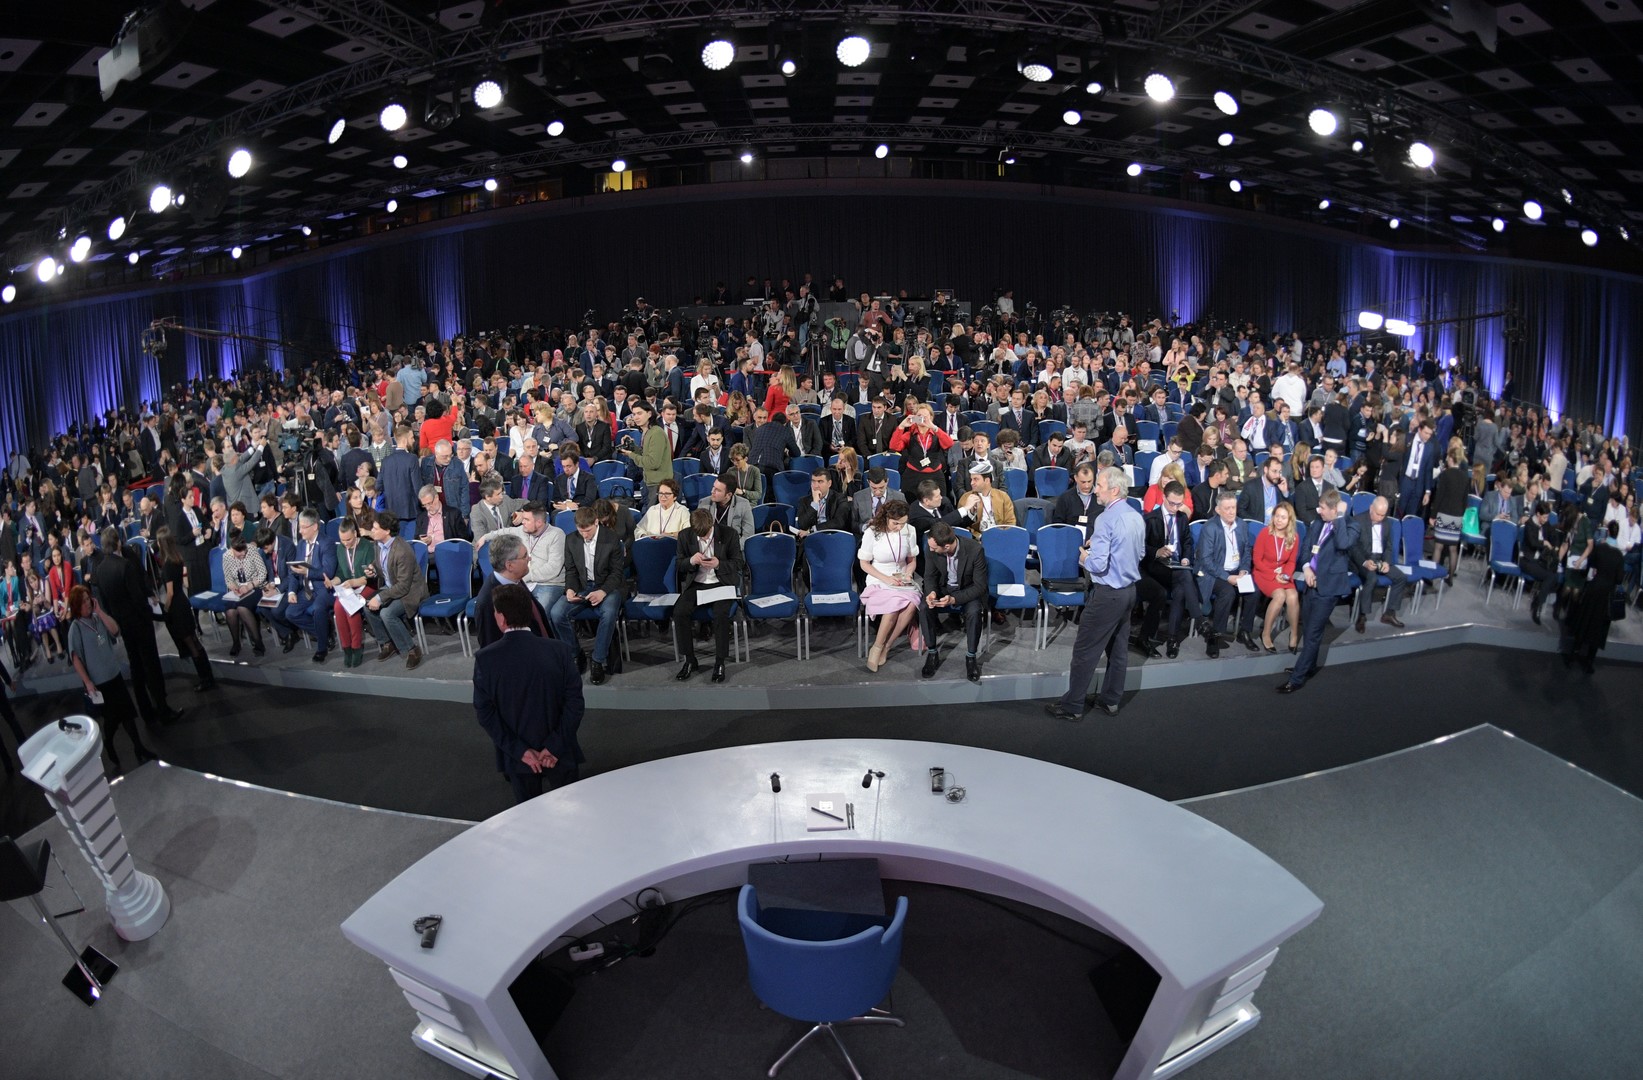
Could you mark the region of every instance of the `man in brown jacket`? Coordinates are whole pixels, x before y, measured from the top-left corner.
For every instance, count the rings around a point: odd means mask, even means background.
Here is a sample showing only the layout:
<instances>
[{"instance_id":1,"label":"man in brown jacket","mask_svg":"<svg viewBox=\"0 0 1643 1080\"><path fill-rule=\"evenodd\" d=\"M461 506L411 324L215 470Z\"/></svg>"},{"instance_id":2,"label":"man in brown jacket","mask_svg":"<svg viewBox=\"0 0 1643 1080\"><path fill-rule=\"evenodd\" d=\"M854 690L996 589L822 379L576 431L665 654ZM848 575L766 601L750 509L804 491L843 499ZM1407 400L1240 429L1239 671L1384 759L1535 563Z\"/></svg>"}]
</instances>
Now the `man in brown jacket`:
<instances>
[{"instance_id":1,"label":"man in brown jacket","mask_svg":"<svg viewBox=\"0 0 1643 1080\"><path fill-rule=\"evenodd\" d=\"M364 613L374 636L381 644L378 660L384 660L403 652L407 658L406 669L413 669L421 663L422 655L414 640L410 622L428 594L426 581L411 544L398 536L400 523L393 513L385 511L375 515L371 527L371 537L378 549L376 560L366 571L376 591L368 602Z\"/></svg>"}]
</instances>

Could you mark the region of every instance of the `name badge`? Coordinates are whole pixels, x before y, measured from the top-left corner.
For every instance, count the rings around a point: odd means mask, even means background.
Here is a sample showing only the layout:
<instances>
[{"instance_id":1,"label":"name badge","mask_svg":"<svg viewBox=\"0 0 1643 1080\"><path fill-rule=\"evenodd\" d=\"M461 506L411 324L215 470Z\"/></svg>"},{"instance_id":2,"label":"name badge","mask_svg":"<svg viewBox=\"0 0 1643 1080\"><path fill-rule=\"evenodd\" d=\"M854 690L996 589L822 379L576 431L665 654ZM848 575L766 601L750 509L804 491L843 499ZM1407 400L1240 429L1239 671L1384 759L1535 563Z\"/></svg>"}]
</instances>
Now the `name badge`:
<instances>
[{"instance_id":1,"label":"name badge","mask_svg":"<svg viewBox=\"0 0 1643 1080\"><path fill-rule=\"evenodd\" d=\"M920 460L920 468L928 470L931 466L931 461L927 456Z\"/></svg>"},{"instance_id":2,"label":"name badge","mask_svg":"<svg viewBox=\"0 0 1643 1080\"><path fill-rule=\"evenodd\" d=\"M1318 554L1321 548L1321 545L1314 545L1311 552L1315 555Z\"/></svg>"},{"instance_id":3,"label":"name badge","mask_svg":"<svg viewBox=\"0 0 1643 1080\"><path fill-rule=\"evenodd\" d=\"M1087 524L1088 520L1087 515L1082 515L1078 518L1077 522L1079 525L1083 525Z\"/></svg>"}]
</instances>

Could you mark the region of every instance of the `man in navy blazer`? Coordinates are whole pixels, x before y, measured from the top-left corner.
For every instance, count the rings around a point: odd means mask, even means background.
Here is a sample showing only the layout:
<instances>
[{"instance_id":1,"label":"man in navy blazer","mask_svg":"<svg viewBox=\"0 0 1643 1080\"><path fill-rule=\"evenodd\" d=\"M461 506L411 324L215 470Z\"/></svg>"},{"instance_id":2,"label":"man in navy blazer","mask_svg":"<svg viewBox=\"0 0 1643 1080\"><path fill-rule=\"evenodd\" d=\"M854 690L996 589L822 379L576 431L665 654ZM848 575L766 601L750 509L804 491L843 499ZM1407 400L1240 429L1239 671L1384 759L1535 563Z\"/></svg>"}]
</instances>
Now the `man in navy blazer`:
<instances>
[{"instance_id":1,"label":"man in navy blazer","mask_svg":"<svg viewBox=\"0 0 1643 1080\"><path fill-rule=\"evenodd\" d=\"M379 491L383 498L385 508L402 520L414 519L418 508L418 494L422 485L421 461L409 449L414 437L409 425L401 424L395 431L396 448L383 459L379 472Z\"/></svg>"},{"instance_id":2,"label":"man in navy blazer","mask_svg":"<svg viewBox=\"0 0 1643 1080\"><path fill-rule=\"evenodd\" d=\"M473 672L474 704L478 720L495 743L498 770L509 780L517 804L576 780L584 757L576 737L584 710L582 688L571 648L562 642L534 635L530 630L532 597L522 585L503 585L493 589L494 620L503 632L502 638L476 653Z\"/></svg>"},{"instance_id":3,"label":"man in navy blazer","mask_svg":"<svg viewBox=\"0 0 1643 1080\"><path fill-rule=\"evenodd\" d=\"M553 478L536 470L537 460L529 456L521 456L518 465L519 472L514 479L514 496L522 501L549 504L553 490Z\"/></svg>"},{"instance_id":4,"label":"man in navy blazer","mask_svg":"<svg viewBox=\"0 0 1643 1080\"><path fill-rule=\"evenodd\" d=\"M597 485L590 468L583 467L583 462L575 451L562 451L560 457L562 468L554 477L552 483L552 504L555 510L574 509L581 506L590 506L596 500L598 492Z\"/></svg>"},{"instance_id":5,"label":"man in navy blazer","mask_svg":"<svg viewBox=\"0 0 1643 1080\"><path fill-rule=\"evenodd\" d=\"M1302 644L1289 680L1277 687L1278 692L1287 694L1297 692L1318 669L1318 655L1324 632L1337 601L1352 593L1351 551L1359 536L1359 523L1348 513L1346 500L1338 491L1330 490L1323 495L1318 507L1318 520L1309 531L1300 556L1306 588L1302 595Z\"/></svg>"},{"instance_id":6,"label":"man in navy blazer","mask_svg":"<svg viewBox=\"0 0 1643 1080\"><path fill-rule=\"evenodd\" d=\"M1212 515L1203 523L1196 547L1197 584L1202 607L1212 613L1204 630L1209 658L1218 658L1220 654L1220 635L1226 626L1232 604L1240 596L1240 583L1251 574L1253 544L1238 516L1239 495L1224 487L1217 493ZM1261 606L1254 599L1259 593L1250 593L1243 604L1237 640L1253 651L1260 651L1252 635L1257 609Z\"/></svg>"},{"instance_id":7,"label":"man in navy blazer","mask_svg":"<svg viewBox=\"0 0 1643 1080\"><path fill-rule=\"evenodd\" d=\"M1423 421L1399 461L1399 492L1396 516L1401 519L1406 516L1420 514L1429 501L1435 474L1442 452L1440 445L1433 438L1433 424L1428 420Z\"/></svg>"},{"instance_id":8,"label":"man in navy blazer","mask_svg":"<svg viewBox=\"0 0 1643 1080\"><path fill-rule=\"evenodd\" d=\"M276 539L282 564L282 603L267 615L280 631L287 653L296 647L300 631L310 634L315 640L314 663L324 663L330 646L332 594L327 582L337 577L336 544L321 538L321 521L317 511L309 507L298 515L298 535L294 540L281 537Z\"/></svg>"}]
</instances>

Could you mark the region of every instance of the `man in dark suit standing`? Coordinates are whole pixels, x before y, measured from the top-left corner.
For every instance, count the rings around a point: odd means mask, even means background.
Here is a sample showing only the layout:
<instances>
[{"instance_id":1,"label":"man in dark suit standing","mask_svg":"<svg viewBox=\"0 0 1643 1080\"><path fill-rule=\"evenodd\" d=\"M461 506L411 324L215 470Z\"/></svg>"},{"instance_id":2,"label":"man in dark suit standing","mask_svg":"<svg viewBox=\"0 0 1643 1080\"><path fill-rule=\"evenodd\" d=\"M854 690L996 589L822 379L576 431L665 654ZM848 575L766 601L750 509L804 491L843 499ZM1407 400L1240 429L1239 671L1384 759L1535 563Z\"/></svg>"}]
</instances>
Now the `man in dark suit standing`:
<instances>
[{"instance_id":1,"label":"man in dark suit standing","mask_svg":"<svg viewBox=\"0 0 1643 1080\"><path fill-rule=\"evenodd\" d=\"M1302 644L1289 680L1277 687L1278 692L1288 694L1298 691L1318 669L1318 655L1323 635L1333 609L1340 599L1350 594L1352 585L1349 573L1352 549L1359 535L1358 523L1343 511L1344 499L1338 491L1329 491L1323 497L1318 507L1319 521L1311 529L1301 551L1306 589L1302 597Z\"/></svg>"},{"instance_id":2,"label":"man in dark suit standing","mask_svg":"<svg viewBox=\"0 0 1643 1080\"><path fill-rule=\"evenodd\" d=\"M1433 424L1429 420L1423 421L1399 461L1399 493L1396 516L1401 520L1405 516L1421 514L1424 507L1428 504L1441 451L1433 442Z\"/></svg>"},{"instance_id":3,"label":"man in dark suit standing","mask_svg":"<svg viewBox=\"0 0 1643 1080\"><path fill-rule=\"evenodd\" d=\"M923 581L926 588L925 602L919 611L927 652L921 676L932 678L940 666L938 642L939 616L944 613L961 612L966 634L966 679L977 684L981 676L979 653L980 636L985 622L989 584L986 560L980 544L945 521L938 521L931 525L923 550Z\"/></svg>"},{"instance_id":4,"label":"man in dark suit standing","mask_svg":"<svg viewBox=\"0 0 1643 1080\"><path fill-rule=\"evenodd\" d=\"M672 612L674 635L684 661L676 677L680 681L687 681L699 668L694 645L693 621L702 593L725 587L738 589L742 574L741 544L736 530L728 525L715 524L713 510L699 506L691 515L691 526L677 535L677 576L679 595ZM732 596L711 601L716 652L710 681L723 684L730 643L731 620L736 598Z\"/></svg>"},{"instance_id":5,"label":"man in dark suit standing","mask_svg":"<svg viewBox=\"0 0 1643 1080\"><path fill-rule=\"evenodd\" d=\"M1037 418L1026 406L1026 392L1022 389L1018 388L1011 392L1009 407L1000 410L998 422L1000 430L1017 430L1023 447L1037 447L1039 440Z\"/></svg>"},{"instance_id":6,"label":"man in dark suit standing","mask_svg":"<svg viewBox=\"0 0 1643 1080\"><path fill-rule=\"evenodd\" d=\"M501 639L479 650L475 658L473 675L474 703L478 719L496 746L497 766L510 783L517 804L576 780L584 757L576 737L584 710L581 684L570 645L531 634L533 599L523 586L510 584L497 587L493 594L493 621L502 633Z\"/></svg>"},{"instance_id":7,"label":"man in dark suit standing","mask_svg":"<svg viewBox=\"0 0 1643 1080\"><path fill-rule=\"evenodd\" d=\"M621 610L625 577L625 562L622 544L614 531L600 527L597 511L592 506L579 508L575 513L576 534L568 537L565 546L566 592L554 601L549 617L557 637L567 643L577 642L572 621L575 615L590 608L598 610L599 620L590 672L590 681L595 685L603 684L607 677L607 660Z\"/></svg>"},{"instance_id":8,"label":"man in dark suit standing","mask_svg":"<svg viewBox=\"0 0 1643 1080\"><path fill-rule=\"evenodd\" d=\"M118 529L111 527L103 529L100 539L104 557L94 570L91 585L103 610L118 623L121 638L125 643L131 674L132 689L143 718L152 726L162 722L180 719L182 712L169 706L157 647L146 576L141 567L141 556L134 548L122 546Z\"/></svg>"},{"instance_id":9,"label":"man in dark suit standing","mask_svg":"<svg viewBox=\"0 0 1643 1080\"><path fill-rule=\"evenodd\" d=\"M408 424L400 424L395 431L396 448L383 459L380 469L379 489L384 501L384 508L396 515L401 521L415 518L418 506L418 493L422 485L421 462L410 449L414 436L412 429Z\"/></svg>"},{"instance_id":10,"label":"man in dark suit standing","mask_svg":"<svg viewBox=\"0 0 1643 1080\"><path fill-rule=\"evenodd\" d=\"M1388 516L1389 504L1385 496L1378 496L1372 502L1369 510L1356 518L1358 536L1351 550L1351 564L1368 591L1355 622L1356 632L1363 634L1377 576L1386 576L1389 581L1386 603L1380 622L1399 628L1404 626L1396 612L1406 587L1407 577L1397 564L1395 553L1397 549L1398 524Z\"/></svg>"}]
</instances>

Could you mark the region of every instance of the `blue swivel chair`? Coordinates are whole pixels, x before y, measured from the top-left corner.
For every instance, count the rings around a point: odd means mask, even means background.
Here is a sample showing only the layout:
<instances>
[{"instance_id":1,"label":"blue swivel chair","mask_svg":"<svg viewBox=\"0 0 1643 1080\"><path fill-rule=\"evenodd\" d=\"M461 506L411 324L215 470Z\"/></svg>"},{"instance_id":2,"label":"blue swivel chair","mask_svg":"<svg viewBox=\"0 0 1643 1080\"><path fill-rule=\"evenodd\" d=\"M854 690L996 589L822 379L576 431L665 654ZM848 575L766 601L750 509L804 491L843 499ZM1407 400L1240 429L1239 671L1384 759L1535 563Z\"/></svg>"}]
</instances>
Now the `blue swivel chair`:
<instances>
[{"instance_id":1,"label":"blue swivel chair","mask_svg":"<svg viewBox=\"0 0 1643 1080\"><path fill-rule=\"evenodd\" d=\"M455 539L442 542L434 549L433 558L439 579L440 591L426 598L416 611L414 617L415 633L424 652L428 649L424 622L424 618L448 618L454 621L465 616L468 602L474 595L472 572L474 558L472 543L466 540ZM458 625L460 643L466 646Z\"/></svg>"},{"instance_id":2,"label":"blue swivel chair","mask_svg":"<svg viewBox=\"0 0 1643 1080\"><path fill-rule=\"evenodd\" d=\"M823 1031L834 1040L856 1080L862 1076L835 1028L845 1024L887 1024L905 1026L899 1018L870 1011L887 997L898 969L907 904L905 896L898 899L889 927L872 927L846 938L822 941L803 940L779 936L761 925L757 895L753 885L743 885L738 900L738 917L748 961L749 984L760 1001L776 1012L814 1025L770 1067L767 1075L773 1078L801 1046Z\"/></svg>"},{"instance_id":3,"label":"blue swivel chair","mask_svg":"<svg viewBox=\"0 0 1643 1080\"><path fill-rule=\"evenodd\" d=\"M742 552L750 572L751 583L743 605L749 620L794 619L796 658L803 660L802 604L793 587L793 581L796 557L796 540L791 534L760 534L748 538Z\"/></svg>"}]
</instances>

